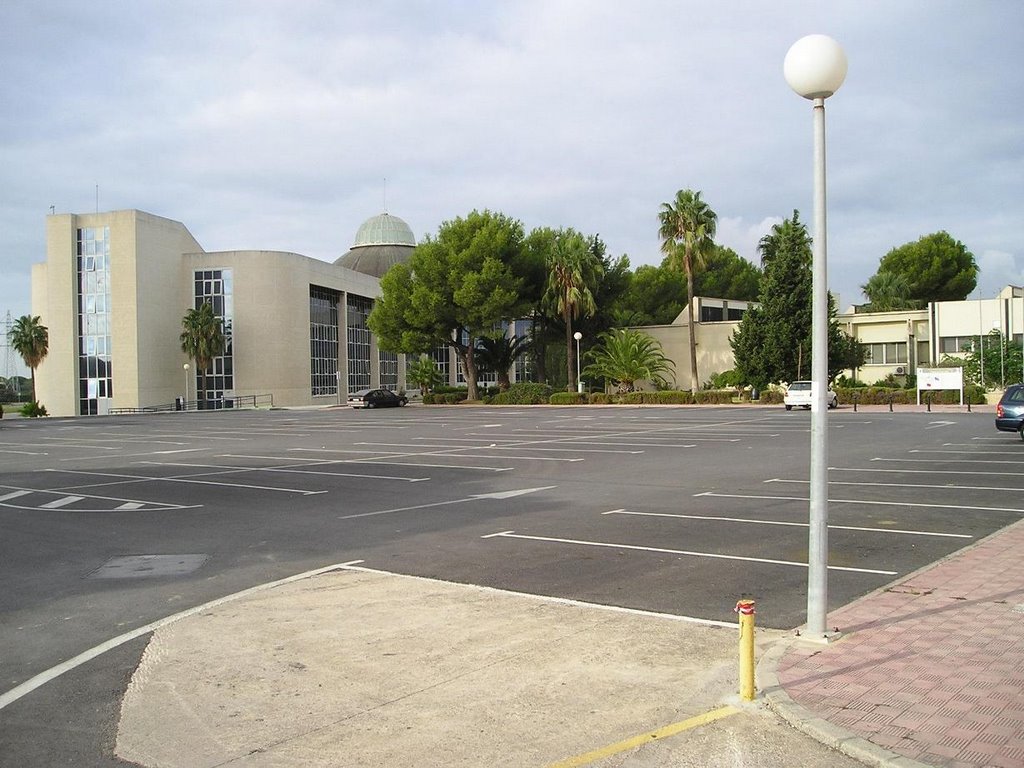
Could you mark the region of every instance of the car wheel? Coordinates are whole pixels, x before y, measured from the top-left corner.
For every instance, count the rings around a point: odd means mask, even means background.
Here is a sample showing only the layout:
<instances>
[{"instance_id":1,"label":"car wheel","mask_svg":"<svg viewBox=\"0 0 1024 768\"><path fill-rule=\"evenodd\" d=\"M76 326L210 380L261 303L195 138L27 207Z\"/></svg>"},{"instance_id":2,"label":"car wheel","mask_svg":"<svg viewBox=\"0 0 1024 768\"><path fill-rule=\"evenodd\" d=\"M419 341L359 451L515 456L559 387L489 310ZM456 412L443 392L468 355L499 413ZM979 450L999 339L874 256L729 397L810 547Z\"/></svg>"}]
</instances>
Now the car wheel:
<instances>
[{"instance_id":1,"label":"car wheel","mask_svg":"<svg viewBox=\"0 0 1024 768\"><path fill-rule=\"evenodd\" d=\"M1023 442L1024 440L1024 424L1022 424L1021 428L1018 431Z\"/></svg>"},{"instance_id":2,"label":"car wheel","mask_svg":"<svg viewBox=\"0 0 1024 768\"><path fill-rule=\"evenodd\" d=\"M374 403L370 402L367 402L364 407L367 409L371 409L375 407Z\"/></svg>"},{"instance_id":3,"label":"car wheel","mask_svg":"<svg viewBox=\"0 0 1024 768\"><path fill-rule=\"evenodd\" d=\"M400 401L400 406L403 407L407 405L408 401L407 399L403 398Z\"/></svg>"},{"instance_id":4,"label":"car wheel","mask_svg":"<svg viewBox=\"0 0 1024 768\"><path fill-rule=\"evenodd\" d=\"M838 401L836 397L835 399L831 400L828 407L831 409L837 409L838 405Z\"/></svg>"},{"instance_id":5,"label":"car wheel","mask_svg":"<svg viewBox=\"0 0 1024 768\"><path fill-rule=\"evenodd\" d=\"M792 409L792 405L787 404L786 403L785 408L787 411L791 411Z\"/></svg>"}]
</instances>

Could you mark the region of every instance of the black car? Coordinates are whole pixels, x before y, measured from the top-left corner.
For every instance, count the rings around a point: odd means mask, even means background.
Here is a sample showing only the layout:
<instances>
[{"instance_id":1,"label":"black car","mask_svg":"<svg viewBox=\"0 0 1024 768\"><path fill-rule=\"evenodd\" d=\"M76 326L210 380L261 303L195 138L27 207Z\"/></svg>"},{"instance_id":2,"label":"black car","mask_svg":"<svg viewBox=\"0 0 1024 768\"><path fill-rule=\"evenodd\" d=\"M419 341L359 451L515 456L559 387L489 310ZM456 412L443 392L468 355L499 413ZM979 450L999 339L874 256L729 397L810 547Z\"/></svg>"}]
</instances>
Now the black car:
<instances>
[{"instance_id":1,"label":"black car","mask_svg":"<svg viewBox=\"0 0 1024 768\"><path fill-rule=\"evenodd\" d=\"M996 429L1002 431L1019 432L1024 441L1024 384L1015 384L1007 388L997 406L995 422Z\"/></svg>"},{"instance_id":2,"label":"black car","mask_svg":"<svg viewBox=\"0 0 1024 768\"><path fill-rule=\"evenodd\" d=\"M348 405L354 407L370 408L393 407L405 406L408 401L406 397L385 389L370 389L354 392L348 396Z\"/></svg>"}]
</instances>

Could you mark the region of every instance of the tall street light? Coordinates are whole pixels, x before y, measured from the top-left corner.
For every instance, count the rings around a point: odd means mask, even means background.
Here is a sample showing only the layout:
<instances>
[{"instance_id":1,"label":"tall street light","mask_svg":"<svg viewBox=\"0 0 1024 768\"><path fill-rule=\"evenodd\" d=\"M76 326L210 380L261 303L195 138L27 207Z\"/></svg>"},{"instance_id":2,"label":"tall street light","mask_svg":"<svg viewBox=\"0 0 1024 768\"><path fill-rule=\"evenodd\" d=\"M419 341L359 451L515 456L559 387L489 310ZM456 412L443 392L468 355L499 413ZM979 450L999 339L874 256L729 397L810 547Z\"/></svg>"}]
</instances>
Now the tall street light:
<instances>
[{"instance_id":1,"label":"tall street light","mask_svg":"<svg viewBox=\"0 0 1024 768\"><path fill-rule=\"evenodd\" d=\"M828 544L827 536L828 514L828 436L827 431L828 333L825 127L825 99L835 93L844 81L847 71L846 56L839 44L828 36L815 34L801 38L789 49L784 61L784 77L796 94L813 101L814 149L814 213L812 299L812 393L808 569L807 636L812 639L826 639Z\"/></svg>"},{"instance_id":2,"label":"tall street light","mask_svg":"<svg viewBox=\"0 0 1024 768\"><path fill-rule=\"evenodd\" d=\"M182 409L187 411L187 406L189 391L189 373L190 367L189 363L184 363L183 366L185 381L185 394Z\"/></svg>"},{"instance_id":3,"label":"tall street light","mask_svg":"<svg viewBox=\"0 0 1024 768\"><path fill-rule=\"evenodd\" d=\"M583 335L580 331L576 331L573 336L576 341L577 383L577 391L582 394L584 391L584 386L580 376L580 342L583 336Z\"/></svg>"}]
</instances>

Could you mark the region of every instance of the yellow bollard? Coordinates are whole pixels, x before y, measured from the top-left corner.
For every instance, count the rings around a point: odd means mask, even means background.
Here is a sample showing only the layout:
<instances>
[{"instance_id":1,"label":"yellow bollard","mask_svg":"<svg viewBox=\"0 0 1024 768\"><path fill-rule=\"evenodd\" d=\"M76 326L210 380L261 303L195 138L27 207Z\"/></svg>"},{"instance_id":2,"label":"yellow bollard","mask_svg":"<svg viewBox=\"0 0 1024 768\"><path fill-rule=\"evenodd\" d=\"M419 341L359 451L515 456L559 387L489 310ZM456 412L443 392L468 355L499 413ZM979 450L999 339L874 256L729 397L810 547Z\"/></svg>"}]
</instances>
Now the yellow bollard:
<instances>
[{"instance_id":1,"label":"yellow bollard","mask_svg":"<svg viewBox=\"0 0 1024 768\"><path fill-rule=\"evenodd\" d=\"M755 600L743 599L736 603L735 611L739 616L739 634L740 698L745 701L752 701L755 697L754 651L755 609Z\"/></svg>"}]
</instances>

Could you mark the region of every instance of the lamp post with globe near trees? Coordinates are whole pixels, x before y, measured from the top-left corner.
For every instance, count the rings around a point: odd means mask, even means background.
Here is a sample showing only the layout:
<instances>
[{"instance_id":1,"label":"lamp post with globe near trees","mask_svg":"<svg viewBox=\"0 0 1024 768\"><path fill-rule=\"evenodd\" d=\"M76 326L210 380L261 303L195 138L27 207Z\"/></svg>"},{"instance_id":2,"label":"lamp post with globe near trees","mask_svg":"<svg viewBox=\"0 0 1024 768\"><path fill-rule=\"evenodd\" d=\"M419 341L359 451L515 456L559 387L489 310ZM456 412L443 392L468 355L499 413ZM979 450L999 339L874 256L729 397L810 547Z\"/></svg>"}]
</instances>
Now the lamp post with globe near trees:
<instances>
[{"instance_id":1,"label":"lamp post with globe near trees","mask_svg":"<svg viewBox=\"0 0 1024 768\"><path fill-rule=\"evenodd\" d=\"M834 94L842 84L847 72L846 56L839 44L828 36L816 34L801 38L789 49L784 61L784 77L796 94L813 101L813 164L814 218L812 284L812 394L807 614L807 636L812 639L826 639L828 544L827 536L828 514L828 437L827 432L828 334L825 117L825 99Z\"/></svg>"}]
</instances>

